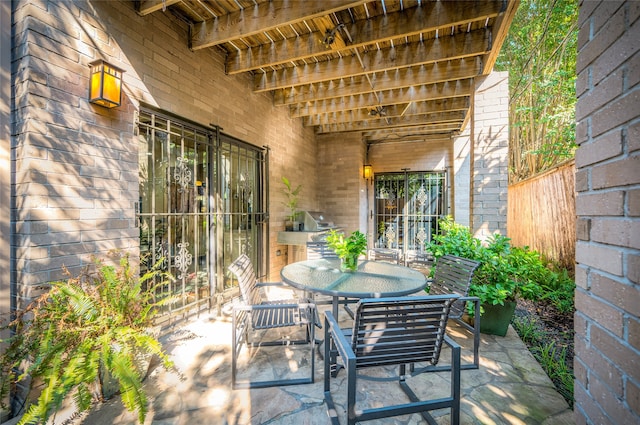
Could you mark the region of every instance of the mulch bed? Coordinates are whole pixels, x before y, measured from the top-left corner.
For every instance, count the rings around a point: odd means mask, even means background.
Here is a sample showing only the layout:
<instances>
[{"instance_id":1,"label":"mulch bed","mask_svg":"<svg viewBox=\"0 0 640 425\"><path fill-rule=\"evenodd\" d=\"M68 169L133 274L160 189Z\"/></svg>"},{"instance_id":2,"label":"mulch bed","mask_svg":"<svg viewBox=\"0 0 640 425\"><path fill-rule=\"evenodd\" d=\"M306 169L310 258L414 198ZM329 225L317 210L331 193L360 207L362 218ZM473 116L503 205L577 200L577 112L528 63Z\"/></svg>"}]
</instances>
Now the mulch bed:
<instances>
[{"instance_id":1,"label":"mulch bed","mask_svg":"<svg viewBox=\"0 0 640 425\"><path fill-rule=\"evenodd\" d=\"M529 341L524 341L530 351L534 348L532 344L539 346L545 346L550 343L554 343L556 348L556 353L561 353L564 348L566 352L565 362L568 369L573 371L574 349L574 319L573 312L569 313L562 313L557 310L550 304L542 302L535 302L524 300L519 300L515 312L515 317L526 317L534 319L537 324L542 336L536 344ZM573 400L567 400L572 404ZM559 387L557 382L553 383Z\"/></svg>"}]
</instances>

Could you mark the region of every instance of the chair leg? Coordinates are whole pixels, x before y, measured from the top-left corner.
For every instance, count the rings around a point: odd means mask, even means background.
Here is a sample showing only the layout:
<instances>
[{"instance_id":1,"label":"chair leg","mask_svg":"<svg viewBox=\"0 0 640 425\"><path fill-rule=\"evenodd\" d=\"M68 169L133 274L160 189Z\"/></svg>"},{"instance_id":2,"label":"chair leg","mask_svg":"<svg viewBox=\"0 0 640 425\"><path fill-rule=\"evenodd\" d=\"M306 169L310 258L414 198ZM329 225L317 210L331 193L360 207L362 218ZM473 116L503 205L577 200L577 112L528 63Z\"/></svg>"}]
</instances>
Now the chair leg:
<instances>
[{"instance_id":1,"label":"chair leg","mask_svg":"<svg viewBox=\"0 0 640 425\"><path fill-rule=\"evenodd\" d=\"M455 347L451 347L451 395L453 402L451 409L451 425L459 425L460 421L460 392L461 388L460 375L461 366L460 359L460 346Z\"/></svg>"},{"instance_id":2,"label":"chair leg","mask_svg":"<svg viewBox=\"0 0 640 425\"><path fill-rule=\"evenodd\" d=\"M475 369L479 369L479 356L480 334L480 324L481 320L480 307L480 303L475 301L474 320L474 326L473 330L474 344L473 348L474 360L473 364Z\"/></svg>"},{"instance_id":3,"label":"chair leg","mask_svg":"<svg viewBox=\"0 0 640 425\"><path fill-rule=\"evenodd\" d=\"M315 358L314 354L315 346L315 327L313 323L305 325L306 340L297 340L292 342L278 341L259 342L250 344L247 342L247 347L276 346L283 345L300 345L303 343L309 344L310 368L310 377L303 378L257 381L245 381L239 382L237 379L237 360L243 343L236 344L237 331L234 323L232 334L232 338L234 343L232 349L232 389L265 388L279 386L297 385L315 383Z\"/></svg>"}]
</instances>

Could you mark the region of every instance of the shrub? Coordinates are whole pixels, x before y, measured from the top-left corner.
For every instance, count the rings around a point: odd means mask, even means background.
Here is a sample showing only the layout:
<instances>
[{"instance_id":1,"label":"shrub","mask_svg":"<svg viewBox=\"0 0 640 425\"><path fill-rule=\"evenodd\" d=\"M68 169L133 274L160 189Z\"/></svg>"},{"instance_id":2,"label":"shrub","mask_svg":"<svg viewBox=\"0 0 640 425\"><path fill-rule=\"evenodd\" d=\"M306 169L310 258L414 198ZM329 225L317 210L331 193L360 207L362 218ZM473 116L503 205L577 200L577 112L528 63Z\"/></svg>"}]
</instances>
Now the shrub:
<instances>
[{"instance_id":1,"label":"shrub","mask_svg":"<svg viewBox=\"0 0 640 425\"><path fill-rule=\"evenodd\" d=\"M94 259L94 271L87 269L77 277L70 277L64 282L53 282L49 291L36 299L23 310L17 313L17 317L11 324L14 334L7 341L8 347L0 358L1 377L0 396L4 399L13 384L31 377L31 382L42 382L37 401L29 406L18 424L45 423L61 406L67 396L72 394L78 412L86 411L97 398L101 398L103 381L108 374L118 383L123 403L130 410L137 410L140 423L144 422L147 409L147 399L142 387L143 376L134 366L140 354L157 355L165 367L170 368L172 364L159 343L149 331L160 306L170 301L169 297L159 301L155 300L155 289L165 281L153 285L154 280L162 274L157 267L141 277L131 266L127 254L120 257L119 268L104 264L102 260ZM32 386L29 392L36 392Z\"/></svg>"},{"instance_id":2,"label":"shrub","mask_svg":"<svg viewBox=\"0 0 640 425\"><path fill-rule=\"evenodd\" d=\"M450 216L440 220L441 234L435 235L432 241L426 245L426 249L431 252L436 259L447 254L454 255L479 261L481 265L475 272L469 295L478 296L483 304L503 304L508 301L515 301L519 298L536 300L545 296L558 297L566 290L568 284L565 279L561 279L559 273L552 270L545 263L539 253L526 247L512 247L509 238L499 234L494 234L484 243L472 235L468 227L460 225L454 222ZM550 285L563 288L563 292L549 291ZM573 298L569 303L573 304Z\"/></svg>"}]
</instances>

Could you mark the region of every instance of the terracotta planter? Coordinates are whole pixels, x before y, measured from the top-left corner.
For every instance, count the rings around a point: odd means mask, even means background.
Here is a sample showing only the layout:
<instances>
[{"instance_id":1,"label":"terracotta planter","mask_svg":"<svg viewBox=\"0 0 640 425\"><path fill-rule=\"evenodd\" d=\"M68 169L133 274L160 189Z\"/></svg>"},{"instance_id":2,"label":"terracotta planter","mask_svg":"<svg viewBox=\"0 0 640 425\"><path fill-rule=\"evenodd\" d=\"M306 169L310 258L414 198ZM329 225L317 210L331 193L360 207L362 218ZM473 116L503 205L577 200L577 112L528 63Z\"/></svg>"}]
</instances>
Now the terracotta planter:
<instances>
[{"instance_id":1,"label":"terracotta planter","mask_svg":"<svg viewBox=\"0 0 640 425\"><path fill-rule=\"evenodd\" d=\"M506 335L508 328L515 311L517 302L505 302L505 305L493 305L483 304L484 313L482 314L480 328L481 333L493 335L504 336Z\"/></svg>"}]
</instances>

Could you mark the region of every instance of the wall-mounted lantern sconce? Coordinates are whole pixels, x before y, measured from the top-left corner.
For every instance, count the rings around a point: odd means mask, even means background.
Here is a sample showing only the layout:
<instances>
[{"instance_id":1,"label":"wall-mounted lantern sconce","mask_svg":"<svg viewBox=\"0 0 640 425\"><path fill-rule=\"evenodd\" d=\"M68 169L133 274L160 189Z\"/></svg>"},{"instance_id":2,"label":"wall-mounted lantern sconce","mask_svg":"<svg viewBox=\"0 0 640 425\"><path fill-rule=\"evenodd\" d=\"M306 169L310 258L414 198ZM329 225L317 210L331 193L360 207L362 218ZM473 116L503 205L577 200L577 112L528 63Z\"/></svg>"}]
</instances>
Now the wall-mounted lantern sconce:
<instances>
[{"instance_id":1,"label":"wall-mounted lantern sconce","mask_svg":"<svg viewBox=\"0 0 640 425\"><path fill-rule=\"evenodd\" d=\"M370 179L372 176L372 166L368 164L365 164L363 167L363 177L366 179Z\"/></svg>"},{"instance_id":2,"label":"wall-mounted lantern sconce","mask_svg":"<svg viewBox=\"0 0 640 425\"><path fill-rule=\"evenodd\" d=\"M109 108L120 106L122 93L122 80L123 70L108 63L100 59L89 64L91 69L90 74L89 102L94 103Z\"/></svg>"}]
</instances>

